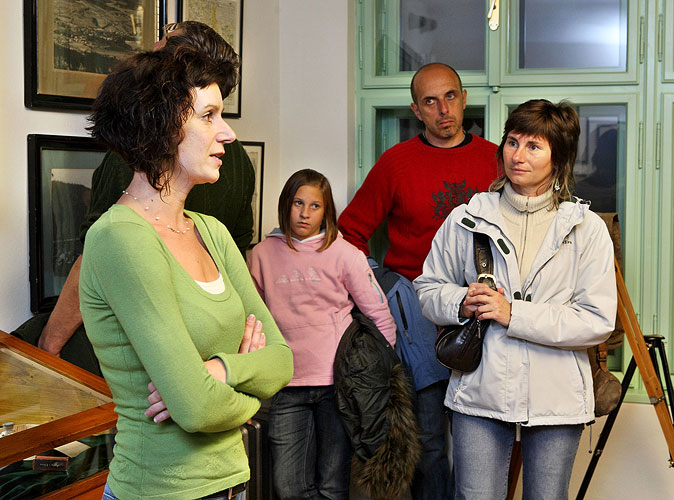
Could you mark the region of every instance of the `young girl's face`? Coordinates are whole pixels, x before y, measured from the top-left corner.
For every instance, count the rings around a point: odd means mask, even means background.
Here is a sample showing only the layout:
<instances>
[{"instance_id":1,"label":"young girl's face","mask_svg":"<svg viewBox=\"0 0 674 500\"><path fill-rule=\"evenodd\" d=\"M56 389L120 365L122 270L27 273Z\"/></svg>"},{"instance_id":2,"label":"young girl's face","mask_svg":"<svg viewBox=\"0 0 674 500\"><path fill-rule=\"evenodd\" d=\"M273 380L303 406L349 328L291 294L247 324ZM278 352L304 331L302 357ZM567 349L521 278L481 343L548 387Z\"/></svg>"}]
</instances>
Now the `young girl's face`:
<instances>
[{"instance_id":1,"label":"young girl's face","mask_svg":"<svg viewBox=\"0 0 674 500\"><path fill-rule=\"evenodd\" d=\"M302 185L296 192L293 201L290 216L290 225L293 236L298 239L302 240L316 235L320 233L324 215L324 205L323 196L321 190L318 186L308 185Z\"/></svg>"}]
</instances>

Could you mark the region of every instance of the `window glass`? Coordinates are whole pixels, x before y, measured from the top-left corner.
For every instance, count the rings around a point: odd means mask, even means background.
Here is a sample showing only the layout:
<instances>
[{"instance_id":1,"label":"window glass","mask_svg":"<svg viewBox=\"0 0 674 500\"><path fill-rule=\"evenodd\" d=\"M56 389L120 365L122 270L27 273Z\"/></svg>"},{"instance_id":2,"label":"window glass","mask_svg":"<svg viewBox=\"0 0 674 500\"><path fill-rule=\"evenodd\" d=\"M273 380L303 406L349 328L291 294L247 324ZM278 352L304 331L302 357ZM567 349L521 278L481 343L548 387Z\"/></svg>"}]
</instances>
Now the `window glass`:
<instances>
[{"instance_id":1,"label":"window glass","mask_svg":"<svg viewBox=\"0 0 674 500\"><path fill-rule=\"evenodd\" d=\"M596 212L619 212L617 179L620 166L619 158L624 158L624 141L618 142L619 135L625 128L625 119L626 111L624 105L582 105L577 108L579 116L581 128L578 151L574 172L576 183L576 195L584 199L590 200L592 210Z\"/></svg>"},{"instance_id":2,"label":"window glass","mask_svg":"<svg viewBox=\"0 0 674 500\"><path fill-rule=\"evenodd\" d=\"M458 70L485 70L486 3L482 1L468 0L400 0L397 6L397 12L391 13L386 7L396 3L380 0L378 4L377 27L377 75L390 75L405 71L415 71L425 64L436 62L442 62L451 65ZM475 26L484 26L484 29L475 29Z\"/></svg>"},{"instance_id":3,"label":"window glass","mask_svg":"<svg viewBox=\"0 0 674 500\"><path fill-rule=\"evenodd\" d=\"M562 2L558 0L520 0L519 21L519 69L552 68L602 68L625 71L626 67L627 0L577 0Z\"/></svg>"}]
</instances>

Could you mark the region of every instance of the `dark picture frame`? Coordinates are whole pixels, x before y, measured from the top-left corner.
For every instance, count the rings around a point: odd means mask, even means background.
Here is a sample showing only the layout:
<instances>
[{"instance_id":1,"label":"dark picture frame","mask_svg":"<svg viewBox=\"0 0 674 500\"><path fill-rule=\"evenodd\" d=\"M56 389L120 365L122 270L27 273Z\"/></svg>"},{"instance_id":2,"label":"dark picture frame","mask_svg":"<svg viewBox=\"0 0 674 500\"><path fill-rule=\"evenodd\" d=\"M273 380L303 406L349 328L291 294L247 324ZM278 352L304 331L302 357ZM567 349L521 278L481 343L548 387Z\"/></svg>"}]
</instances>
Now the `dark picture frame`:
<instances>
[{"instance_id":1,"label":"dark picture frame","mask_svg":"<svg viewBox=\"0 0 674 500\"><path fill-rule=\"evenodd\" d=\"M107 148L88 137L31 134L27 136L28 154L29 248L29 269L31 308L32 313L48 312L52 310L72 265L83 249L79 237L79 229L89 209L92 176L95 168L101 163Z\"/></svg>"},{"instance_id":2,"label":"dark picture frame","mask_svg":"<svg viewBox=\"0 0 674 500\"><path fill-rule=\"evenodd\" d=\"M176 13L178 22L189 20L202 22L214 28L232 47L242 61L243 21L243 0L177 0ZM241 118L241 88L242 84L240 79L238 84L223 102L224 107L222 117Z\"/></svg>"},{"instance_id":3,"label":"dark picture frame","mask_svg":"<svg viewBox=\"0 0 674 500\"><path fill-rule=\"evenodd\" d=\"M35 108L78 110L89 110L97 94L98 88L116 62L137 51L152 50L158 38L160 28L166 17L166 0L135 0L136 8L131 10L125 1L118 0L24 0L24 99L26 107Z\"/></svg>"},{"instance_id":4,"label":"dark picture frame","mask_svg":"<svg viewBox=\"0 0 674 500\"><path fill-rule=\"evenodd\" d=\"M255 175L255 186L251 202L253 211L253 219L254 223L253 230L253 236L250 244L253 245L260 242L262 238L261 234L262 224L263 177L264 177L264 142L254 141L240 141L247 154L250 159L254 169Z\"/></svg>"}]
</instances>

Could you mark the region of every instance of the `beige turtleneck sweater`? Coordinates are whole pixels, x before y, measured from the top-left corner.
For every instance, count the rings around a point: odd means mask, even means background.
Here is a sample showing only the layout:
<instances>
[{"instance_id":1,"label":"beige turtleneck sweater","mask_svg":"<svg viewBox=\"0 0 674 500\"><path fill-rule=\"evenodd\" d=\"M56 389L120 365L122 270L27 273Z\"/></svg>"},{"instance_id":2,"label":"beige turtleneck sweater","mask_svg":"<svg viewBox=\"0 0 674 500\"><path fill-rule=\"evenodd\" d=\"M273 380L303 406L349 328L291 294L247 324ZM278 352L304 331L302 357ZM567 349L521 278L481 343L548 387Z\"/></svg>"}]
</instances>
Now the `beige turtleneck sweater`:
<instances>
[{"instance_id":1,"label":"beige turtleneck sweater","mask_svg":"<svg viewBox=\"0 0 674 500\"><path fill-rule=\"evenodd\" d=\"M507 234L515 248L520 275L522 285L528 276L534 259L555 216L557 211L554 207L552 200L552 191L550 190L539 196L529 197L517 194L513 189L510 183L506 183L500 201L500 210L505 220Z\"/></svg>"}]
</instances>

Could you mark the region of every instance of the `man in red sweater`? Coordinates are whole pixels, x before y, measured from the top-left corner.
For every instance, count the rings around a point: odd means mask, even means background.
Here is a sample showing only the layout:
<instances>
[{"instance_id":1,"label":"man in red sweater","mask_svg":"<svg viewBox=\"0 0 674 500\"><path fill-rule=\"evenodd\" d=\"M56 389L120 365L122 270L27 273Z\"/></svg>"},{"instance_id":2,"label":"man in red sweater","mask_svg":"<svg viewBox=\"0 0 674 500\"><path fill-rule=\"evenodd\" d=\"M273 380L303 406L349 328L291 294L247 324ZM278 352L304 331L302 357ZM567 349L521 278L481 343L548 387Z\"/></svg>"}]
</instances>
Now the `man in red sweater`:
<instances>
[{"instance_id":1,"label":"man in red sweater","mask_svg":"<svg viewBox=\"0 0 674 500\"><path fill-rule=\"evenodd\" d=\"M422 273L423 262L430 250L432 240L439 227L454 207L468 202L473 194L486 190L497 176L496 145L465 131L462 126L467 94L456 71L447 64L434 63L421 67L411 80L412 110L425 127L424 132L385 151L369 173L363 184L339 218L338 225L345 239L369 255L368 241L382 221L387 220L390 245L383 264L412 281ZM434 377L414 381L417 392L417 413L423 450L412 487L413 500L441 500L453 498L446 454L446 428L443 405L449 373L436 362L432 339L425 339L424 359L414 362L438 364Z\"/></svg>"}]
</instances>

